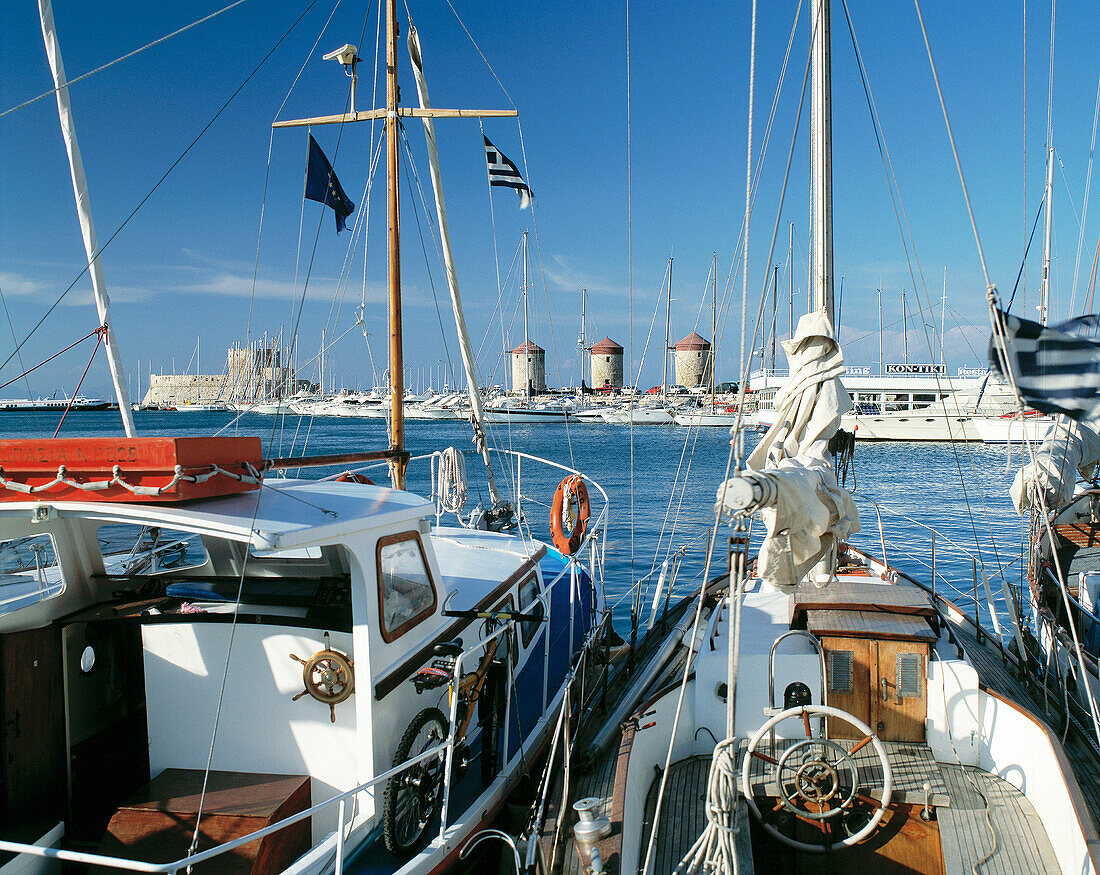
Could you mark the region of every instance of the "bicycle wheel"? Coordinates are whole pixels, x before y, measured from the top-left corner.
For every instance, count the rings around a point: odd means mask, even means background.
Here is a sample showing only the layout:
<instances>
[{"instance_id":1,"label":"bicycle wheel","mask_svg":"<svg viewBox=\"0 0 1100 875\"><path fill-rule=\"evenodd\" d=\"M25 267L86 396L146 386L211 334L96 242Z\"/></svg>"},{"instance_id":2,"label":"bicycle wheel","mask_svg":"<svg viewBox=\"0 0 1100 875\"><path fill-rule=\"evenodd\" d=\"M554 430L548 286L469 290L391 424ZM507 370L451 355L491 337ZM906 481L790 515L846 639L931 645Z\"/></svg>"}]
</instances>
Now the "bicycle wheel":
<instances>
[{"instance_id":1,"label":"bicycle wheel","mask_svg":"<svg viewBox=\"0 0 1100 875\"><path fill-rule=\"evenodd\" d=\"M445 755L441 753L438 757L431 757L390 778L385 790L383 804L383 835L386 848L395 855L408 856L421 849L439 815L442 799L442 787L445 765ZM448 732L448 721L438 708L427 708L418 713L403 734L396 751L393 763L395 767L424 751L436 746L446 739Z\"/></svg>"},{"instance_id":2,"label":"bicycle wheel","mask_svg":"<svg viewBox=\"0 0 1100 875\"><path fill-rule=\"evenodd\" d=\"M504 670L502 666L493 663L489 668L485 684L478 701L478 716L481 729L481 744L480 761L482 786L487 788L499 770L499 751L502 720L505 701L504 680Z\"/></svg>"}]
</instances>

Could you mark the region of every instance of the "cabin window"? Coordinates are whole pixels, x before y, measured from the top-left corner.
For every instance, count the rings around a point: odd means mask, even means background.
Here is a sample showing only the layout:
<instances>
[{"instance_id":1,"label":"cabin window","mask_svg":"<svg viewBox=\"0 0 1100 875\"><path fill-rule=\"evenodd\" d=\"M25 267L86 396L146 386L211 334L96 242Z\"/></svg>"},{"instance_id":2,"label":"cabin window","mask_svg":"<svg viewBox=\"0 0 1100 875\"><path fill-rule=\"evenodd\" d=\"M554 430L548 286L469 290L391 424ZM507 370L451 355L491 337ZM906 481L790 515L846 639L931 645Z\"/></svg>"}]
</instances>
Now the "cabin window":
<instances>
[{"instance_id":1,"label":"cabin window","mask_svg":"<svg viewBox=\"0 0 1100 875\"><path fill-rule=\"evenodd\" d=\"M828 686L828 691L838 693L851 693L853 689L853 669L854 655L853 651L834 651L830 650L827 654Z\"/></svg>"},{"instance_id":2,"label":"cabin window","mask_svg":"<svg viewBox=\"0 0 1100 875\"><path fill-rule=\"evenodd\" d=\"M898 699L907 698L921 698L921 665L922 655L918 653L899 653L896 660L896 695Z\"/></svg>"},{"instance_id":3,"label":"cabin window","mask_svg":"<svg viewBox=\"0 0 1100 875\"><path fill-rule=\"evenodd\" d=\"M64 590L64 581L57 560L53 537L47 533L26 537L16 538L0 542L0 615L61 594Z\"/></svg>"},{"instance_id":4,"label":"cabin window","mask_svg":"<svg viewBox=\"0 0 1100 875\"><path fill-rule=\"evenodd\" d=\"M104 569L108 575L154 574L159 572L201 566L207 562L207 553L200 537L195 533L179 531L153 526L141 526L129 524L109 524L98 527L97 537L103 559Z\"/></svg>"},{"instance_id":5,"label":"cabin window","mask_svg":"<svg viewBox=\"0 0 1100 875\"><path fill-rule=\"evenodd\" d=\"M539 599L540 589L537 574L532 574L520 584L519 595L520 613L536 614L541 620L520 621L523 647L527 649L538 630L544 613L543 603Z\"/></svg>"},{"instance_id":6,"label":"cabin window","mask_svg":"<svg viewBox=\"0 0 1100 875\"><path fill-rule=\"evenodd\" d=\"M436 605L436 594L419 537L415 532L380 537L377 548L377 558L381 632L385 642L391 642L432 614Z\"/></svg>"}]
</instances>

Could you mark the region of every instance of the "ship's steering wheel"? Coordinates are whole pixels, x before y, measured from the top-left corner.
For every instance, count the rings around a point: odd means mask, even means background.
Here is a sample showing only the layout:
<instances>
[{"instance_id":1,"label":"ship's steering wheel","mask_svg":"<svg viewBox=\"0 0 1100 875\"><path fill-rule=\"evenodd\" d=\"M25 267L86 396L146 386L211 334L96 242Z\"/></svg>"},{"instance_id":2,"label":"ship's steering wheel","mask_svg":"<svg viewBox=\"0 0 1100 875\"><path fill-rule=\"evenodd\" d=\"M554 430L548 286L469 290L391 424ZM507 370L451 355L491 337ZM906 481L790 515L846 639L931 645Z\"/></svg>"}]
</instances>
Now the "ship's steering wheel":
<instances>
[{"instance_id":1,"label":"ship's steering wheel","mask_svg":"<svg viewBox=\"0 0 1100 875\"><path fill-rule=\"evenodd\" d=\"M823 705L802 705L781 711L765 722L749 741L742 763L741 790L750 808L767 832L781 842L799 850L814 852L856 845L875 830L885 814L892 796L892 771L884 745L865 723L843 710ZM869 800L860 793L858 767L853 756L868 744L873 746L882 770L882 792L873 816L861 829L837 842L817 844L799 841L786 835L765 820L753 797L750 779L752 758L761 760L775 768L772 777L777 786L782 806L799 818L818 824L828 840L830 832L828 820L848 812L856 799ZM780 723L788 719L802 719L807 738L791 745L778 759L757 751L760 741ZM813 737L811 716L827 716L846 722L864 735L849 751L833 740Z\"/></svg>"}]
</instances>

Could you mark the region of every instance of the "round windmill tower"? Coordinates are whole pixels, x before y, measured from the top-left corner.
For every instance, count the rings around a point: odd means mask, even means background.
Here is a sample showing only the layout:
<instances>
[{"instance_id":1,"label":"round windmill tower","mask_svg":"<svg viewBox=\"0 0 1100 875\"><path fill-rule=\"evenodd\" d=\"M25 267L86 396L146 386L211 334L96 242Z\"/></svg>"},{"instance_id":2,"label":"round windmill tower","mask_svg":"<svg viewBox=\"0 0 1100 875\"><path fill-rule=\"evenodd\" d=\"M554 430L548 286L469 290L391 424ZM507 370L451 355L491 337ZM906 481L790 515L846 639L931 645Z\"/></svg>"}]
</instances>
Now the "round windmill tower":
<instances>
[{"instance_id":1,"label":"round windmill tower","mask_svg":"<svg viewBox=\"0 0 1100 875\"><path fill-rule=\"evenodd\" d=\"M525 394L530 380L530 394L540 394L546 392L545 359L545 350L529 340L510 351L512 359L512 392L518 394Z\"/></svg>"},{"instance_id":2,"label":"round windmill tower","mask_svg":"<svg viewBox=\"0 0 1100 875\"><path fill-rule=\"evenodd\" d=\"M606 337L590 348L591 380L591 386L593 390L622 388L624 371L623 362L624 347Z\"/></svg>"},{"instance_id":3,"label":"round windmill tower","mask_svg":"<svg viewBox=\"0 0 1100 875\"><path fill-rule=\"evenodd\" d=\"M711 374L711 344L694 331L674 345L675 378L677 383L689 389L709 383Z\"/></svg>"}]
</instances>

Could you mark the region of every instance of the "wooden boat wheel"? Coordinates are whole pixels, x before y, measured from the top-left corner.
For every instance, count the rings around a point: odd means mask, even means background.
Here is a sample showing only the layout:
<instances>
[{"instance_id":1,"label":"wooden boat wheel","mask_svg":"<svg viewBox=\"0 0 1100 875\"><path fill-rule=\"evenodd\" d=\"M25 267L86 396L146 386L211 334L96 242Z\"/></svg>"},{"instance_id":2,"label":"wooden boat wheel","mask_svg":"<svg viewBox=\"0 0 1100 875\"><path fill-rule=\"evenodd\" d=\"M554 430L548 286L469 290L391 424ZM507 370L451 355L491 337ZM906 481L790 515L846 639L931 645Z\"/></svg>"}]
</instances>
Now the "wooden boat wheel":
<instances>
[{"instance_id":1,"label":"wooden boat wheel","mask_svg":"<svg viewBox=\"0 0 1100 875\"><path fill-rule=\"evenodd\" d=\"M315 653L308 659L303 659L294 654L290 654L291 658L303 665L303 676L304 690L294 696L292 700L296 701L307 694L330 707L330 721L336 723L335 706L348 698L354 690L354 674L353 661L343 654L330 648L325 648Z\"/></svg>"}]
</instances>

